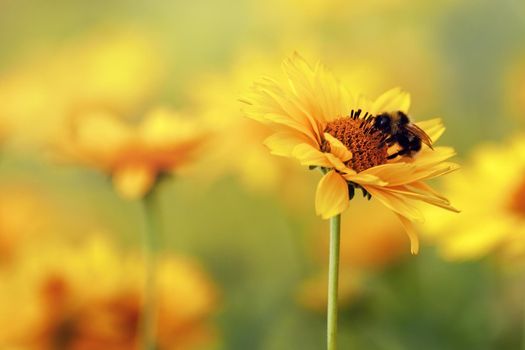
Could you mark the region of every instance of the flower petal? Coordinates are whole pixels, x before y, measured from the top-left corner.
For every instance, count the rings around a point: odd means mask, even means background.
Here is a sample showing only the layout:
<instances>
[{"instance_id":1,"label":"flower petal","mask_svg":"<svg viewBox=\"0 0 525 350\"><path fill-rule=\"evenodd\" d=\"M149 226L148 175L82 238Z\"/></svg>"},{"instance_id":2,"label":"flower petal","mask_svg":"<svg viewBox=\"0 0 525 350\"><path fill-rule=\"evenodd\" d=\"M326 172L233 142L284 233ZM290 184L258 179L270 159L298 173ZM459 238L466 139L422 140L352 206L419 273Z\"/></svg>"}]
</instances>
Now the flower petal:
<instances>
[{"instance_id":1,"label":"flower petal","mask_svg":"<svg viewBox=\"0 0 525 350\"><path fill-rule=\"evenodd\" d=\"M366 184L380 186L386 186L387 184L388 183L382 180L378 177L371 174L365 174L362 172L360 173L348 173L343 175L344 178L348 181L354 182L358 184L364 185Z\"/></svg>"},{"instance_id":2,"label":"flower petal","mask_svg":"<svg viewBox=\"0 0 525 350\"><path fill-rule=\"evenodd\" d=\"M370 185L363 185L368 192L374 197L380 201L387 207L393 211L407 218L412 221L423 222L424 220L423 216L420 210L414 206L415 200L405 197L396 193L390 192L387 187L381 187Z\"/></svg>"},{"instance_id":3,"label":"flower petal","mask_svg":"<svg viewBox=\"0 0 525 350\"><path fill-rule=\"evenodd\" d=\"M419 239L412 222L402 215L396 213L397 218L398 217L402 224L409 238L411 247L411 253L415 255L418 254L419 250Z\"/></svg>"},{"instance_id":4,"label":"flower petal","mask_svg":"<svg viewBox=\"0 0 525 350\"><path fill-rule=\"evenodd\" d=\"M303 109L309 111L309 115L313 116L323 124L333 119L344 116L350 109L350 96L346 91L341 84L327 68L318 62L313 69L297 52L283 62L283 70L288 78L288 82L299 105L303 106Z\"/></svg>"},{"instance_id":5,"label":"flower petal","mask_svg":"<svg viewBox=\"0 0 525 350\"><path fill-rule=\"evenodd\" d=\"M429 136L432 141L432 143L435 143L445 131L445 127L444 126L441 118L436 118L428 120L417 122L414 123L418 126Z\"/></svg>"},{"instance_id":6,"label":"flower petal","mask_svg":"<svg viewBox=\"0 0 525 350\"><path fill-rule=\"evenodd\" d=\"M400 111L407 113L410 106L410 94L401 90L398 86L384 93L376 99L372 106L372 110L371 113L378 114L383 112L387 112Z\"/></svg>"},{"instance_id":7,"label":"flower petal","mask_svg":"<svg viewBox=\"0 0 525 350\"><path fill-rule=\"evenodd\" d=\"M309 144L304 143L298 145L293 149L292 153L293 157L298 159L302 165L313 166L319 166L328 168L332 168L332 163L327 159L326 154L320 151Z\"/></svg>"},{"instance_id":8,"label":"flower petal","mask_svg":"<svg viewBox=\"0 0 525 350\"><path fill-rule=\"evenodd\" d=\"M320 215L323 219L327 219L341 213L349 207L349 195L347 182L336 171L332 170L327 173L320 181L317 187L315 205L317 215Z\"/></svg>"},{"instance_id":9,"label":"flower petal","mask_svg":"<svg viewBox=\"0 0 525 350\"><path fill-rule=\"evenodd\" d=\"M330 152L340 159L342 162L346 162L352 158L352 152L339 140L334 137L330 134L325 132L324 136L326 140L330 145L331 149Z\"/></svg>"},{"instance_id":10,"label":"flower petal","mask_svg":"<svg viewBox=\"0 0 525 350\"><path fill-rule=\"evenodd\" d=\"M426 193L416 192L412 190L407 186L400 186L398 187L388 189L390 193L394 193L408 198L417 200L425 202L432 205L437 206L450 211L458 213L461 211L451 206L448 200L442 197L435 196L431 193Z\"/></svg>"},{"instance_id":11,"label":"flower petal","mask_svg":"<svg viewBox=\"0 0 525 350\"><path fill-rule=\"evenodd\" d=\"M272 135L264 140L264 144L269 148L272 154L280 156L291 157L294 149L297 145L302 144L308 144L312 146L312 141L303 135L299 133L283 132L279 132Z\"/></svg>"}]
</instances>

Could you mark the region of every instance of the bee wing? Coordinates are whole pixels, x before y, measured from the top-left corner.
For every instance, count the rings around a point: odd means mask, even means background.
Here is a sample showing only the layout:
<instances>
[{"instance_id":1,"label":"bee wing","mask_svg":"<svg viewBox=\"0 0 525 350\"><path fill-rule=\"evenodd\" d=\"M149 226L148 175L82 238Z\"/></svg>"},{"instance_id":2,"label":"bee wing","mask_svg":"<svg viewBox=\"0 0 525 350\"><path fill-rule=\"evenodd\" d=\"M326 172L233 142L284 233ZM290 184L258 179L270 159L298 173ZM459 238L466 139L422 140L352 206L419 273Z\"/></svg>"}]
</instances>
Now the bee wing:
<instances>
[{"instance_id":1,"label":"bee wing","mask_svg":"<svg viewBox=\"0 0 525 350\"><path fill-rule=\"evenodd\" d=\"M432 142L431 138L419 127L413 123L409 123L411 124L406 125L406 129L413 135L419 137L423 143L432 149L433 149Z\"/></svg>"}]
</instances>

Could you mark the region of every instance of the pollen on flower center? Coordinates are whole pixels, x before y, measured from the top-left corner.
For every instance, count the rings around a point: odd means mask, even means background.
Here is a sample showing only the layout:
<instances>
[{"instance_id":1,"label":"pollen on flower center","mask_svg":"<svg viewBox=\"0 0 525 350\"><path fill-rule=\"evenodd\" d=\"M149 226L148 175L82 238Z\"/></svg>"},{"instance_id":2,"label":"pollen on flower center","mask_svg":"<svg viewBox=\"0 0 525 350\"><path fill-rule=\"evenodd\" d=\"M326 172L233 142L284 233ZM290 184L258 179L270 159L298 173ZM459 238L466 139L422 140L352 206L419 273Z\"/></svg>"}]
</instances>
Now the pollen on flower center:
<instances>
[{"instance_id":1,"label":"pollen on flower center","mask_svg":"<svg viewBox=\"0 0 525 350\"><path fill-rule=\"evenodd\" d=\"M386 163L388 155L388 147L385 141L387 135L376 129L373 125L373 118L367 113L360 118L361 110L351 112L350 116L337 119L328 123L324 131L333 136L340 141L351 151L353 155L352 159L347 162L347 165L358 173L372 167ZM330 152L330 144L325 140L320 148L324 152Z\"/></svg>"},{"instance_id":2,"label":"pollen on flower center","mask_svg":"<svg viewBox=\"0 0 525 350\"><path fill-rule=\"evenodd\" d=\"M516 189L510 199L509 205L509 209L514 213L520 216L525 218L525 175L521 182L516 188Z\"/></svg>"}]
</instances>

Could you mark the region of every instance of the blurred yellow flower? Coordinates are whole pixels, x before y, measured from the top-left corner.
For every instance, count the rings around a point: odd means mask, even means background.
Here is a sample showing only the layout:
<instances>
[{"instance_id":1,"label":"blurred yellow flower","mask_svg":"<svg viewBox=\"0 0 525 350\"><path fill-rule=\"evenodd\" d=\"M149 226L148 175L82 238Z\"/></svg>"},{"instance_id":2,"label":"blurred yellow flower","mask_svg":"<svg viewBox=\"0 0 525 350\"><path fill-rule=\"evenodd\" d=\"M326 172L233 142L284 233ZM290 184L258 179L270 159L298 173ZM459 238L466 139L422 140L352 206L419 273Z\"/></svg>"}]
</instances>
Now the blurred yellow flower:
<instances>
[{"instance_id":1,"label":"blurred yellow flower","mask_svg":"<svg viewBox=\"0 0 525 350\"><path fill-rule=\"evenodd\" d=\"M204 181L213 181L222 176L231 174L237 177L243 185L253 191L261 193L274 192L286 195L292 192L297 195L296 187L284 181L290 172L299 173L299 167L289 162L276 162L261 142L270 135L269 130L255 121L243 117L237 102L239 91L249 83L254 72L263 72L269 70L273 60L267 55L250 52L242 55L233 66L234 68L227 74L206 74L196 80L197 87L190 89L192 102L196 107L195 114L201 116L213 131L214 135L209 141L213 153L209 155L209 161L213 166L205 165L206 171L201 171L205 176ZM307 180L305 176L297 181L300 185L302 179Z\"/></svg>"},{"instance_id":2,"label":"blurred yellow flower","mask_svg":"<svg viewBox=\"0 0 525 350\"><path fill-rule=\"evenodd\" d=\"M46 142L54 138L71 116L81 112L87 108L103 108L123 115L130 114L140 107L155 91L162 77L163 65L160 52L146 35L136 30L109 30L105 29L86 37L77 38L75 42L50 52L35 52L27 59L5 71L0 73L0 120L6 120L12 126L15 139L25 145Z\"/></svg>"},{"instance_id":3,"label":"blurred yellow flower","mask_svg":"<svg viewBox=\"0 0 525 350\"><path fill-rule=\"evenodd\" d=\"M421 201L453 211L448 200L431 189L424 181L457 170L457 165L444 161L455 155L454 149L442 147L431 149L426 146L413 157L387 158L396 151L386 145L384 134L373 126L372 119L365 117L385 112L401 111L406 113L410 105L410 96L398 89L389 90L374 101L358 96L351 96L333 75L319 62L313 69L297 53L282 63L287 79L282 83L267 77L255 84L249 93L243 97L246 115L274 128L275 133L264 141L274 155L297 158L304 166L320 167L326 171L317 188L315 205L317 214L326 219L341 213L348 207L350 198L349 189L362 188L396 213L404 225L411 240L411 249L415 254L418 250L418 242L411 221L422 221L422 216L415 203ZM444 130L440 119L417 123L435 142Z\"/></svg>"},{"instance_id":4,"label":"blurred yellow flower","mask_svg":"<svg viewBox=\"0 0 525 350\"><path fill-rule=\"evenodd\" d=\"M165 108L158 108L148 112L139 125L132 125L117 118L112 114L104 111L95 111L84 114L74 122L69 134L60 145L60 151L70 159L90 167L101 170L112 177L113 183L118 192L125 198L133 199L142 197L148 193L161 175L171 173L179 170L193 161L196 153L203 144L207 135L203 130L203 126L192 120Z\"/></svg>"},{"instance_id":5,"label":"blurred yellow flower","mask_svg":"<svg viewBox=\"0 0 525 350\"><path fill-rule=\"evenodd\" d=\"M444 192L465 209L461 215L452 217L430 209L426 212L430 218L427 233L428 237L438 245L442 254L448 259L459 260L480 258L493 252L504 258L513 259L525 257L525 189L525 135L520 134L501 145L490 144L478 146L462 171L449 177L444 183Z\"/></svg>"},{"instance_id":6,"label":"blurred yellow flower","mask_svg":"<svg viewBox=\"0 0 525 350\"><path fill-rule=\"evenodd\" d=\"M12 263L21 248L21 246L33 239L41 237L50 231L51 227L56 228L57 211L55 205L45 193L31 184L23 181L10 180L4 179L1 187L0 185L0 266L6 264Z\"/></svg>"},{"instance_id":7,"label":"blurred yellow flower","mask_svg":"<svg viewBox=\"0 0 525 350\"><path fill-rule=\"evenodd\" d=\"M84 242L73 244L50 242L27 249L26 254L9 274L5 273L1 278L0 299L0 347L17 346L25 349L126 350L138 348L138 332L142 309L143 262L134 255L119 253L103 236L92 236ZM157 295L158 305L157 344L159 348L176 350L191 349L214 341L215 333L209 319L216 306L217 292L207 276L195 262L188 258L167 256L159 260L157 271Z\"/></svg>"}]
</instances>

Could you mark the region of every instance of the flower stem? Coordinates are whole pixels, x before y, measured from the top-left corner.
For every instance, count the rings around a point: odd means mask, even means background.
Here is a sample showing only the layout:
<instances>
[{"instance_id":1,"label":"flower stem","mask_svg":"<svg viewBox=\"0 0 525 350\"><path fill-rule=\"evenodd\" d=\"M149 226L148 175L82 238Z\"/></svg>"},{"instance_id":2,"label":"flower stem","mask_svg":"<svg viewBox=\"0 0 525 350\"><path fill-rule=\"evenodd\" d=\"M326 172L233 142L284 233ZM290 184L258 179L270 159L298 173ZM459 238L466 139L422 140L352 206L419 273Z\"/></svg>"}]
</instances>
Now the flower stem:
<instances>
[{"instance_id":1,"label":"flower stem","mask_svg":"<svg viewBox=\"0 0 525 350\"><path fill-rule=\"evenodd\" d=\"M338 309L338 290L339 268L340 233L340 224L341 216L339 214L330 218L330 240L329 257L328 292L327 321L327 350L337 350L337 331Z\"/></svg>"},{"instance_id":2,"label":"flower stem","mask_svg":"<svg viewBox=\"0 0 525 350\"><path fill-rule=\"evenodd\" d=\"M151 192L142 199L142 205L144 220L143 240L145 276L144 293L143 316L141 322L140 328L142 344L142 349L147 350L152 350L156 349L156 294L156 272L157 250L157 232L155 212L154 197Z\"/></svg>"},{"instance_id":3,"label":"flower stem","mask_svg":"<svg viewBox=\"0 0 525 350\"><path fill-rule=\"evenodd\" d=\"M525 350L525 298L524 300L522 314L522 338L521 343L522 341L521 347L522 345L522 350Z\"/></svg>"}]
</instances>

